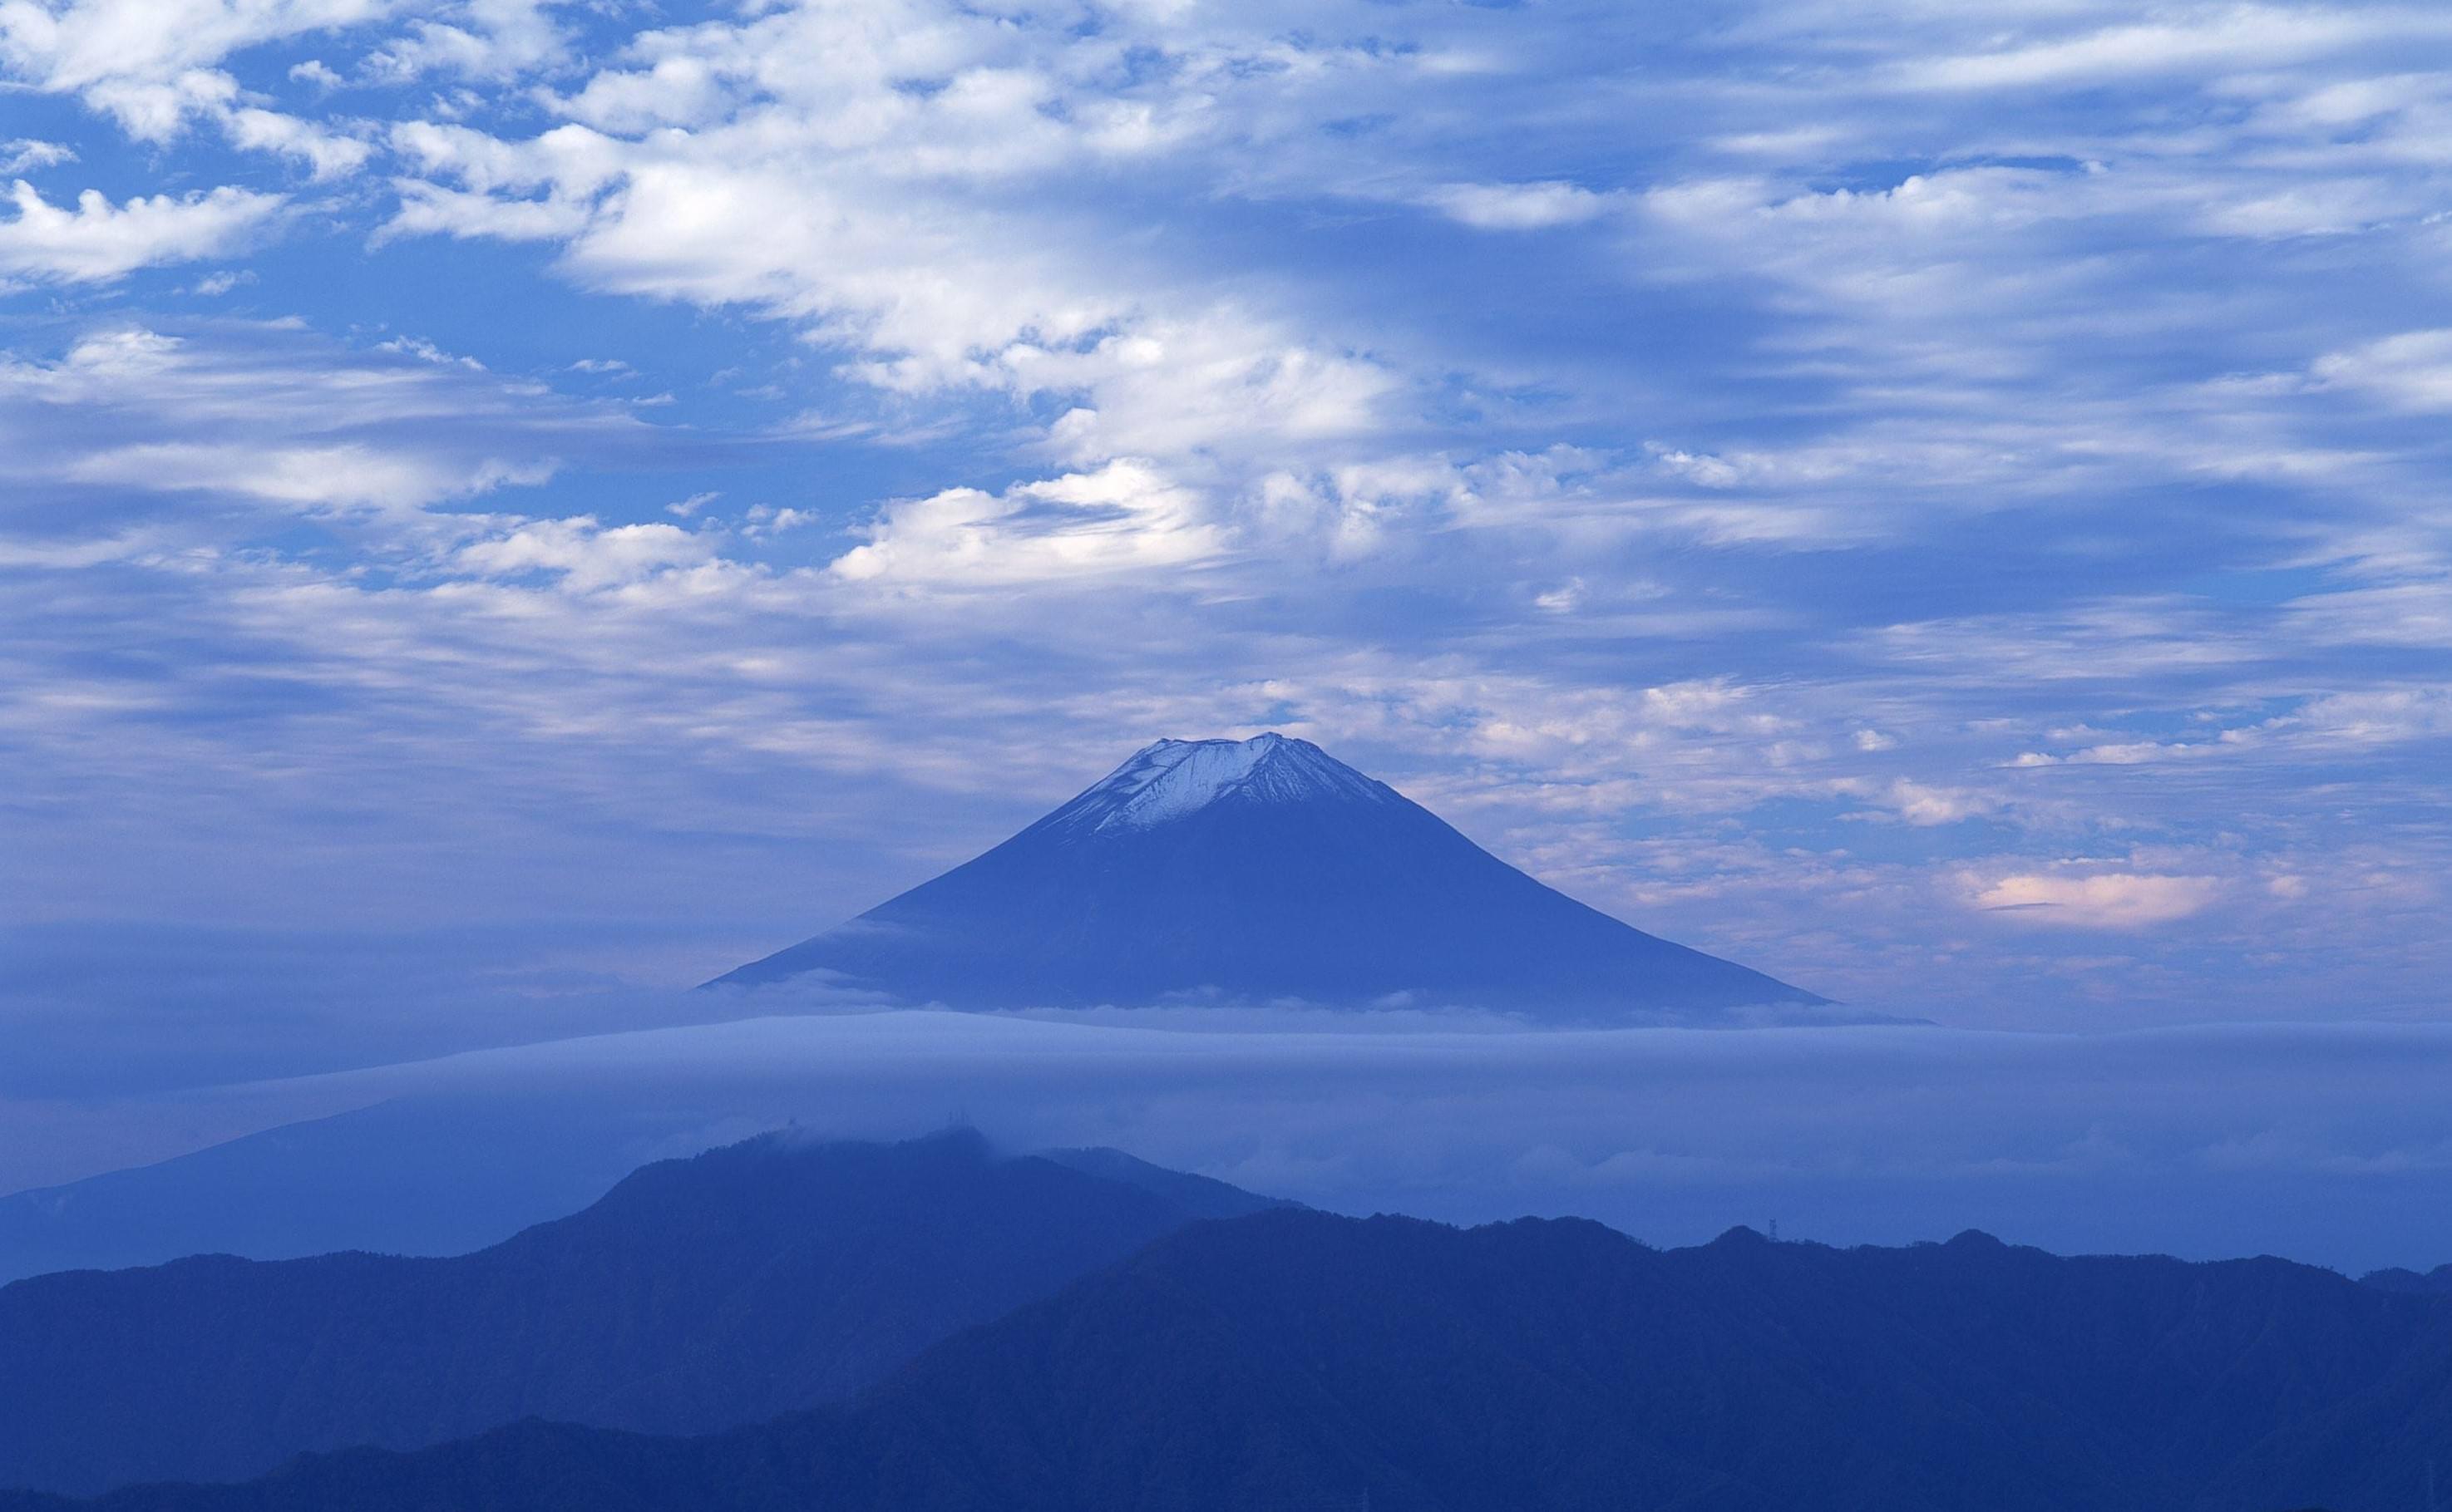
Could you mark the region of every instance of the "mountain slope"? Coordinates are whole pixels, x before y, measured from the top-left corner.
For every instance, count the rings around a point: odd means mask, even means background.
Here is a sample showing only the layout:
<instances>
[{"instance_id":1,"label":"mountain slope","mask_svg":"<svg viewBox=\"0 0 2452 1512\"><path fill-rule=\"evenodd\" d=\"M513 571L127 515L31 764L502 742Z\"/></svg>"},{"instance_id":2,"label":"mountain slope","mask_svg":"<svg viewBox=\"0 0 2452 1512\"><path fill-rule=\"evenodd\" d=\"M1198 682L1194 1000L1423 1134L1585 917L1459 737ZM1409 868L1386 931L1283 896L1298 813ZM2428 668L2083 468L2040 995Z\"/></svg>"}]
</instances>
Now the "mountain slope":
<instances>
[{"instance_id":1,"label":"mountain slope","mask_svg":"<svg viewBox=\"0 0 2452 1512\"><path fill-rule=\"evenodd\" d=\"M1265 1506L1434 1512L1643 1507L1691 1512L2255 1512L2319 1504L2348 1512L2422 1505L2425 1467L2452 1404L2452 1308L2273 1260L2194 1266L2163 1259L2063 1259L1967 1234L1946 1246L1841 1251L1734 1233L1700 1248L1656 1253L1588 1222L1530 1220L1462 1232L1407 1219L1354 1220L1292 1209L1189 1227L1047 1300L949 1340L860 1403L696 1441L668 1441L532 1424L408 1457L365 1452L306 1460L247 1487L129 1489L103 1502L112 1512L262 1512L689 1507L703 1512L1114 1512L1157 1506L1201 1512Z\"/></svg>"},{"instance_id":2,"label":"mountain slope","mask_svg":"<svg viewBox=\"0 0 2452 1512\"><path fill-rule=\"evenodd\" d=\"M208 1256L144 1270L54 1274L0 1287L0 1483L85 1491L144 1478L223 1479L260 1473L298 1451L369 1443L408 1448L530 1417L683 1433L769 1418L869 1385L935 1340L1004 1313L1196 1218L1246 1212L1265 1204L1230 1187L1140 1166L1110 1151L999 1160L973 1134L898 1146L807 1146L771 1137L638 1170L592 1208L464 1258L420 1260L350 1253L270 1264Z\"/></svg>"},{"instance_id":3,"label":"mountain slope","mask_svg":"<svg viewBox=\"0 0 2452 1512\"><path fill-rule=\"evenodd\" d=\"M0 1283L58 1271L157 1265L186 1255L229 1251L265 1260L297 1258L350 1249L425 1255L462 1254L493 1244L537 1222L574 1212L593 1202L694 1124L628 1109L620 1120L570 1116L567 1100L528 1094L515 1099L405 1098L264 1130L158 1163L91 1176L62 1186L0 1196Z\"/></svg>"},{"instance_id":4,"label":"mountain slope","mask_svg":"<svg viewBox=\"0 0 2452 1512\"><path fill-rule=\"evenodd\" d=\"M1465 1005L1561 1021L1714 1021L1732 1009L1776 1004L1807 1008L1823 1000L1773 978L1642 933L1555 892L1487 853L1426 810L1302 741L1268 734L1247 741L1158 741L1069 802L998 847L834 930L733 972L719 982L748 987L802 976L900 998L970 1008L1143 1004L1171 999Z\"/></svg>"}]
</instances>

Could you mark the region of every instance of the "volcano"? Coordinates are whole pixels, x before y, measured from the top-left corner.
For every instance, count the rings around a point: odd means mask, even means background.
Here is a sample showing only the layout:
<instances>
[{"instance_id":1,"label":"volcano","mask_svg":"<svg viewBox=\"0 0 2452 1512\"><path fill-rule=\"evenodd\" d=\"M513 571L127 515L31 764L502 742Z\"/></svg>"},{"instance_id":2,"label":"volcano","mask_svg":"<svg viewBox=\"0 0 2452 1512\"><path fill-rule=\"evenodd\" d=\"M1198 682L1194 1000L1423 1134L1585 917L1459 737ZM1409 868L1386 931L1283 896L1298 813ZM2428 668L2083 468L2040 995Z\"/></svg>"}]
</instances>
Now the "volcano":
<instances>
[{"instance_id":1,"label":"volcano","mask_svg":"<svg viewBox=\"0 0 2452 1512\"><path fill-rule=\"evenodd\" d=\"M1472 1008L1552 1023L1733 1022L1744 1009L1826 1019L1827 1000L1762 973L1646 933L1557 892L1492 855L1427 810L1304 740L1268 733L1248 740L1160 740L1006 842L839 927L730 972L709 986L754 987L792 980L965 1009L1295 1001L1335 1007Z\"/></svg>"}]
</instances>

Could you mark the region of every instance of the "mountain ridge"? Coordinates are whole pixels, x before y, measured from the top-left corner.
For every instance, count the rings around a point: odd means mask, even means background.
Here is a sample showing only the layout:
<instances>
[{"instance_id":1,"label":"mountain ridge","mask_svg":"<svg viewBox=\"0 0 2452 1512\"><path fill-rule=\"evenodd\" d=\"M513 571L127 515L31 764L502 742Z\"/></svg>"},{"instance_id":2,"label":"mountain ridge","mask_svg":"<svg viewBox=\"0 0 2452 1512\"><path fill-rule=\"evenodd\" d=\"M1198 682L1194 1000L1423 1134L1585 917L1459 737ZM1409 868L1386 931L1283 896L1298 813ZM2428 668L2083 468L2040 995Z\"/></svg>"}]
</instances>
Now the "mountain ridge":
<instances>
[{"instance_id":1,"label":"mountain ridge","mask_svg":"<svg viewBox=\"0 0 2452 1512\"><path fill-rule=\"evenodd\" d=\"M2190 1264L2163 1257L2059 1257L1969 1231L1946 1244L1837 1249L1732 1230L1707 1246L1660 1251L1584 1219L1528 1219L1461 1229L1408 1218L1278 1209L1187 1227L992 1324L951 1337L854 1403L683 1442L531 1423L409 1456L365 1451L308 1458L244 1487L137 1487L92 1503L104 1512L511 1512L567 1506L623 1512L686 1505L702 1512L1120 1512L1151 1506L1218 1512L1261 1505L1436 1512L1651 1507L1698 1512L2266 1512L2294 1505L2382 1512L2421 1504L2427 1452L2452 1441L2452 1307L2275 1259ZM68 1502L0 1497L6 1512L51 1512Z\"/></svg>"}]
</instances>

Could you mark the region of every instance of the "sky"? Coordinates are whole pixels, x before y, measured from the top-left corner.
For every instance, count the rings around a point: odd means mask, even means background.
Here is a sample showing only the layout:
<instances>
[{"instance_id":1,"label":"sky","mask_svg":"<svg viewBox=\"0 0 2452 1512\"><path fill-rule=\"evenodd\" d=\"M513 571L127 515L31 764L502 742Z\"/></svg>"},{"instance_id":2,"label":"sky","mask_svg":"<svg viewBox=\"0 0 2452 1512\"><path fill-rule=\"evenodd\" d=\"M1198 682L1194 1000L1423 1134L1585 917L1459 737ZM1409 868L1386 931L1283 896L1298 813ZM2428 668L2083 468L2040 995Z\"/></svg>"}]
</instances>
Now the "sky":
<instances>
[{"instance_id":1,"label":"sky","mask_svg":"<svg viewBox=\"0 0 2452 1512\"><path fill-rule=\"evenodd\" d=\"M1501 856L1619 917L1838 999L1965 1029L2104 1032L2225 1021L2452 1019L2443 896L2452 874L2452 12L2422 5L1247 3L547 3L544 0L0 0L0 1099L106 1098L672 1020L681 989L849 916L1006 836L1156 737L1298 734L1420 800Z\"/></svg>"}]
</instances>

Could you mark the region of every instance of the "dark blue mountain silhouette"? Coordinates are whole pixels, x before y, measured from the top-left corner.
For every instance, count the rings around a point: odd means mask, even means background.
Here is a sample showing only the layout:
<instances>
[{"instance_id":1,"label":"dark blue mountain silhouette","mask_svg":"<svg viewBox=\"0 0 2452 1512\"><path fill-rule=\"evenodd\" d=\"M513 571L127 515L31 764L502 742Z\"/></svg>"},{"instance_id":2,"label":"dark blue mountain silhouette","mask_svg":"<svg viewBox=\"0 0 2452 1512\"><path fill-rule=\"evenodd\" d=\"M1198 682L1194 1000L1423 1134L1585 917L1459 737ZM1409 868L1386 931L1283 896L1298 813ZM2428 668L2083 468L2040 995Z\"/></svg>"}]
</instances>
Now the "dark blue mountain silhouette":
<instances>
[{"instance_id":1,"label":"dark blue mountain silhouette","mask_svg":"<svg viewBox=\"0 0 2452 1512\"><path fill-rule=\"evenodd\" d=\"M1758 972L1645 933L1558 893L1493 856L1425 809L1303 741L1269 733L1243 742L1162 740L1142 750L1105 778L997 848L826 933L728 973L719 983L748 987L800 977L907 1000L979 1009L1137 1005L1185 999L1478 1007L1551 1021L1722 1021L1730 1010L1769 1005L1812 1010L1826 1000Z\"/></svg>"},{"instance_id":2,"label":"dark blue mountain silhouette","mask_svg":"<svg viewBox=\"0 0 2452 1512\"><path fill-rule=\"evenodd\" d=\"M244 1487L133 1487L104 1500L107 1512L1243 1512L1254 1507L1434 1512L2262 1512L2320 1505L2353 1512L2423 1508L2452 1446L2452 1306L2270 1259L2198 1266L2151 1257L2064 1259L1968 1233L1945 1245L1841 1250L1733 1231L1709 1247L1658 1252L1590 1222L1528 1220L1463 1231L1408 1219L1282 1210L1189 1226L1000 1322L953 1337L855 1404L691 1441L530 1423L409 1456L365 1451L305 1459ZM0 1512L46 1512L61 1503L0 1495Z\"/></svg>"},{"instance_id":3,"label":"dark blue mountain silhouette","mask_svg":"<svg viewBox=\"0 0 2452 1512\"><path fill-rule=\"evenodd\" d=\"M977 1134L958 1133L900 1145L816 1144L778 1135L639 1169L588 1209L465 1257L417 1260L355 1252L271 1263L211 1255L137 1270L49 1274L0 1287L0 1483L85 1492L147 1479L218 1480L262 1473L300 1451L365 1443L417 1447L533 1416L625 1428L691 1433L748 1423L843 1396L879 1380L928 1345L1013 1309L1193 1220L1247 1213L1271 1204L1220 1183L1148 1166L1111 1150L999 1158Z\"/></svg>"}]
</instances>

